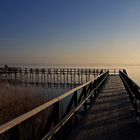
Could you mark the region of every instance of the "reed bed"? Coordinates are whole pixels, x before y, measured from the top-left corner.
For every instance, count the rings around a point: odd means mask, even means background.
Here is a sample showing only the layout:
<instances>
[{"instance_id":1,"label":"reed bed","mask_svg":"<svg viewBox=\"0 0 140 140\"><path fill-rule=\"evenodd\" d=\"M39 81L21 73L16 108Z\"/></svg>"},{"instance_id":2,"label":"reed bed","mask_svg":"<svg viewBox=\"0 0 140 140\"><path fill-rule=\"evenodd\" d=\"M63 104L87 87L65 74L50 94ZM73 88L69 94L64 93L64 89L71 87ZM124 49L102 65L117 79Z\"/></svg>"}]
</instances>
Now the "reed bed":
<instances>
[{"instance_id":1,"label":"reed bed","mask_svg":"<svg viewBox=\"0 0 140 140\"><path fill-rule=\"evenodd\" d=\"M47 97L45 94L41 94L34 89L34 88L27 86L28 87L19 86L15 86L10 84L5 80L0 80L0 125L1 125L23 114L44 103L47 101ZM27 140L38 139L39 137L39 133L38 135L39 130L43 129L43 125L45 124L47 113L47 111L45 111L37 115L23 124L22 123L19 127L18 125L18 131L20 136L20 140ZM0 139L5 140L9 139L9 134L0 137Z\"/></svg>"},{"instance_id":2,"label":"reed bed","mask_svg":"<svg viewBox=\"0 0 140 140\"><path fill-rule=\"evenodd\" d=\"M47 101L47 97L43 94L41 94L37 92L32 88L28 86L29 87L17 86L16 87L11 85L7 82L0 82L0 124L2 124L24 113L25 113L30 110L42 104Z\"/></svg>"}]
</instances>

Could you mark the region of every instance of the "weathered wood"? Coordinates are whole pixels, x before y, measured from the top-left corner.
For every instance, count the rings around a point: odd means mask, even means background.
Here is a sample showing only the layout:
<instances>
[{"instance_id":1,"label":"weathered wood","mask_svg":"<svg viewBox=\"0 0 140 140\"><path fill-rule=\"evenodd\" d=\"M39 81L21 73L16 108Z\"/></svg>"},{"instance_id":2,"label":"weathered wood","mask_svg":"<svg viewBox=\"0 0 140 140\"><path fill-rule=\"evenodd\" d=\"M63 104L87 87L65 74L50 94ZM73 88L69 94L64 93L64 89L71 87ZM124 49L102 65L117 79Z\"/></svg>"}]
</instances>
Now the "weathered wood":
<instances>
[{"instance_id":1,"label":"weathered wood","mask_svg":"<svg viewBox=\"0 0 140 140\"><path fill-rule=\"evenodd\" d=\"M139 140L140 138L139 128L137 123L135 111L131 104L129 97L127 93L119 76L117 75L113 75L115 76L110 76L110 78L107 84L101 93L100 93L98 98L96 102L89 112L79 121L77 126L74 127L73 131L69 134L67 139L69 140L73 139L74 140Z\"/></svg>"},{"instance_id":2,"label":"weathered wood","mask_svg":"<svg viewBox=\"0 0 140 140\"><path fill-rule=\"evenodd\" d=\"M120 76L128 93L132 104L134 106L138 121L140 120L140 88L133 80L129 78L126 72L127 71L120 71Z\"/></svg>"}]
</instances>

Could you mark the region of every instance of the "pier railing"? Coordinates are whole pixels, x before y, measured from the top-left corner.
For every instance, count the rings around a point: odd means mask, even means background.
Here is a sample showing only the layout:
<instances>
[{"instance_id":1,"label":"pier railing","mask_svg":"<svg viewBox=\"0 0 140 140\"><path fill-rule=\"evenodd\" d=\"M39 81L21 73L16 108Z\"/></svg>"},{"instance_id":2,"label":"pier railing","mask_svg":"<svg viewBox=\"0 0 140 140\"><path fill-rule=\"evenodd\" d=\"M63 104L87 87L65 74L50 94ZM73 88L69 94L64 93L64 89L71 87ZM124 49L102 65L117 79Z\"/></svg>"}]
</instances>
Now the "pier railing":
<instances>
[{"instance_id":1,"label":"pier railing","mask_svg":"<svg viewBox=\"0 0 140 140\"><path fill-rule=\"evenodd\" d=\"M120 72L120 76L128 93L129 96L132 104L135 109L136 115L137 115L137 119L140 119L140 89L139 85L136 84L133 80L129 78L125 70L121 71Z\"/></svg>"},{"instance_id":2,"label":"pier railing","mask_svg":"<svg viewBox=\"0 0 140 140\"><path fill-rule=\"evenodd\" d=\"M102 87L105 83L108 77L109 73L109 71L107 71L99 75L95 80L91 81L90 81L71 90L56 98L55 98L48 102L16 118L0 126L0 139L21 139L22 136L24 140L27 139L38 139L47 140L52 138L64 136L67 132L67 131L73 122L78 119L79 116L85 112L88 108L96 99L98 94ZM43 123L43 128L41 129L35 130L36 128L37 122L41 121L41 119L40 118L36 118L36 116L39 117L39 115L44 113L45 110L47 113L47 116L45 113L45 119L46 119ZM40 133L36 135L34 134L39 131L40 131ZM63 105L63 111L62 108L62 103Z\"/></svg>"},{"instance_id":3,"label":"pier railing","mask_svg":"<svg viewBox=\"0 0 140 140\"><path fill-rule=\"evenodd\" d=\"M8 67L7 69L1 68L0 69L0 75L5 75L5 77L8 81L16 83L37 84L37 85L40 84L82 84L93 79L102 73L109 70L109 74L119 74L119 70L121 69L97 69L75 68L20 68Z\"/></svg>"},{"instance_id":4,"label":"pier railing","mask_svg":"<svg viewBox=\"0 0 140 140\"><path fill-rule=\"evenodd\" d=\"M13 68L15 67L11 68L10 67L6 69L2 68L4 69L1 68L0 74L5 74L5 76L8 80L14 82L12 81L19 83L28 83L35 84L33 83L40 84L59 84L57 83L61 84L63 83L68 84L72 83L75 84L82 84L94 78L107 70L103 69L85 69L67 68Z\"/></svg>"}]
</instances>

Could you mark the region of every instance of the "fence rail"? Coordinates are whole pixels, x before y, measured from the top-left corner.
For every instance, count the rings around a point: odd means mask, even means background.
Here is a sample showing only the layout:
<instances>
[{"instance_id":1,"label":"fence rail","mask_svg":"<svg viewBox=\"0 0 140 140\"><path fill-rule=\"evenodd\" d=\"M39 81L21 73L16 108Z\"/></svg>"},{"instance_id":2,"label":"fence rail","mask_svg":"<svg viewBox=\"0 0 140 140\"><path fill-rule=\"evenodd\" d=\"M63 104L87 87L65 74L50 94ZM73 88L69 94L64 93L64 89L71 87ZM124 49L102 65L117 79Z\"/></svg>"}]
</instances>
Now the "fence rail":
<instances>
[{"instance_id":1,"label":"fence rail","mask_svg":"<svg viewBox=\"0 0 140 140\"><path fill-rule=\"evenodd\" d=\"M120 71L120 76L128 93L129 96L132 104L135 109L136 114L138 121L140 118L140 89L139 85L136 84L133 80L129 78L125 70L124 71Z\"/></svg>"},{"instance_id":2,"label":"fence rail","mask_svg":"<svg viewBox=\"0 0 140 140\"><path fill-rule=\"evenodd\" d=\"M59 134L62 128L63 129L69 121L76 120L81 113L86 111L88 108L97 97L98 94L102 87L105 83L109 75L109 71L106 71L100 75L94 80L86 83L73 89L58 97L53 99L50 101L18 117L0 126L0 138L13 139L20 139L21 132L23 135L23 131L20 130L22 125L26 126L27 132L31 130L25 124L28 121L32 120L32 118L36 116L40 113L47 109L50 109L46 111L50 112L49 113L46 117L47 121L44 122L44 126L42 130L37 136L41 138L39 139L46 140L58 136L58 132ZM34 139L33 137L35 133L36 132L31 132L26 134L26 139L30 139L31 135L33 140ZM63 112L62 112L60 108L63 101L63 104L65 101L65 104ZM35 125L35 122L32 122L32 125ZM65 131L62 132L65 133Z\"/></svg>"},{"instance_id":3,"label":"fence rail","mask_svg":"<svg viewBox=\"0 0 140 140\"><path fill-rule=\"evenodd\" d=\"M57 84L82 84L88 81L89 81L102 73L109 70L109 74L119 74L119 69L88 69L68 68L23 68L10 67L6 68L0 68L0 75L5 75L6 79L10 81L11 82L31 84L52 84L50 83Z\"/></svg>"},{"instance_id":4,"label":"fence rail","mask_svg":"<svg viewBox=\"0 0 140 140\"><path fill-rule=\"evenodd\" d=\"M82 84L94 78L100 74L106 71L107 70L97 69L81 69L63 68L8 68L6 69L2 68L0 72L1 75L5 75L6 79L12 82L21 83L27 83L32 84L36 83L37 84L52 84L50 83L59 84L57 83L62 84L62 83L69 84L71 83L76 84Z\"/></svg>"}]
</instances>

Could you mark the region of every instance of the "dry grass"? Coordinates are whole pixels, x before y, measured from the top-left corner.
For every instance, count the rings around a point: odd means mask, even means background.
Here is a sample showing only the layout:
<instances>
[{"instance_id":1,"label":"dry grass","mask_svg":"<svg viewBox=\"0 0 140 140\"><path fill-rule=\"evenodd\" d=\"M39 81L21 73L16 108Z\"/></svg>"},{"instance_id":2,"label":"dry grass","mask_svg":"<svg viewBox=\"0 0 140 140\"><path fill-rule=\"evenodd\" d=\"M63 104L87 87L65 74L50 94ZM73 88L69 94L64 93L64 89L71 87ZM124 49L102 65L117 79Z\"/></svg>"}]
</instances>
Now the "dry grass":
<instances>
[{"instance_id":1,"label":"dry grass","mask_svg":"<svg viewBox=\"0 0 140 140\"><path fill-rule=\"evenodd\" d=\"M24 113L34 108L39 105L43 104L47 99L45 95L43 94L38 93L37 91L30 86L25 87L21 86L12 86L7 83L9 82L0 82L0 124L2 124Z\"/></svg>"},{"instance_id":2,"label":"dry grass","mask_svg":"<svg viewBox=\"0 0 140 140\"><path fill-rule=\"evenodd\" d=\"M1 125L19 116L40 105L47 101L47 98L45 94L41 94L35 90L35 89L28 85L27 87L19 86L13 86L8 83L9 82L4 81L0 81L0 125ZM33 137L33 133L35 138L37 135L37 133L45 122L46 116L45 112L38 115L30 121L28 121L23 125L19 126L20 139L25 139L23 140L29 139L30 135L32 135L32 136L31 140ZM5 137L1 139L7 139Z\"/></svg>"},{"instance_id":3,"label":"dry grass","mask_svg":"<svg viewBox=\"0 0 140 140\"><path fill-rule=\"evenodd\" d=\"M19 86L11 86L8 82L4 81L5 82L0 82L0 125L22 114L27 112L32 109L42 104L47 101L47 97L43 94L38 93L35 89L28 85L27 87Z\"/></svg>"}]
</instances>

